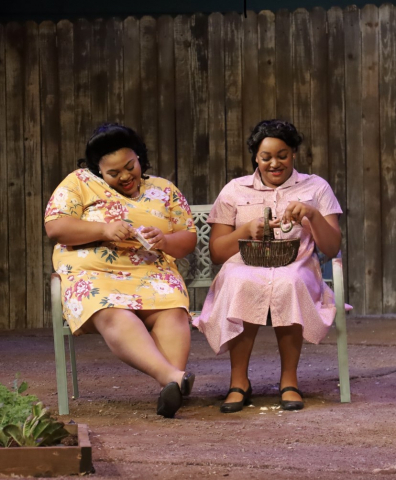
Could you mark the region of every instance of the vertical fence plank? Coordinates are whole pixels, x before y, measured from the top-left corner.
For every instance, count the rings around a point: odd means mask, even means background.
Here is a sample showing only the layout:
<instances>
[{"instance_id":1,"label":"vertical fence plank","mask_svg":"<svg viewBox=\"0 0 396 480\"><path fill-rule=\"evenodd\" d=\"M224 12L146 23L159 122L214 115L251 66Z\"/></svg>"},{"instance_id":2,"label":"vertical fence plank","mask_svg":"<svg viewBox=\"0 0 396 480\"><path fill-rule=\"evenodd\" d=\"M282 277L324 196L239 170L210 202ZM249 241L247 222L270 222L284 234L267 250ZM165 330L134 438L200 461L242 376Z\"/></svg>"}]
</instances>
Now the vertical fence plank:
<instances>
[{"instance_id":1,"label":"vertical fence plank","mask_svg":"<svg viewBox=\"0 0 396 480\"><path fill-rule=\"evenodd\" d=\"M209 16L208 35L209 46L208 69L209 99L209 182L208 203L213 203L226 182L226 162L225 139L225 112L224 103L225 99L224 42L224 38L223 15L216 13Z\"/></svg>"},{"instance_id":2,"label":"vertical fence plank","mask_svg":"<svg viewBox=\"0 0 396 480\"><path fill-rule=\"evenodd\" d=\"M59 140L61 136L59 114L59 85L56 37L56 28L52 22L47 21L40 24L39 28L40 56L40 102L41 106L42 164L42 175L43 207L45 207L53 191L61 179L61 172ZM50 277L52 270L52 260L53 244L45 234L43 240L44 291L44 326L51 326L51 308Z\"/></svg>"},{"instance_id":3,"label":"vertical fence plank","mask_svg":"<svg viewBox=\"0 0 396 480\"><path fill-rule=\"evenodd\" d=\"M258 79L259 98L261 109L260 120L271 119L276 118L276 100L275 77L275 16L273 12L267 10L259 12L258 19Z\"/></svg>"},{"instance_id":4,"label":"vertical fence plank","mask_svg":"<svg viewBox=\"0 0 396 480\"><path fill-rule=\"evenodd\" d=\"M329 75L328 92L329 118L329 180L344 212L346 212L346 173L345 142L345 96L344 92L345 78L344 55L344 36L343 13L340 8L332 8L328 12L329 49L328 66ZM343 234L342 249L347 265L347 241L346 216L344 213L340 220L340 226ZM344 270L344 280L347 285L347 267Z\"/></svg>"},{"instance_id":5,"label":"vertical fence plank","mask_svg":"<svg viewBox=\"0 0 396 480\"><path fill-rule=\"evenodd\" d=\"M293 13L294 37L293 68L294 90L294 121L297 128L304 136L304 141L301 146L298 153L296 163L297 170L303 173L311 173L312 158L311 141L311 122L310 109L311 101L310 94L311 86L310 82L311 78L311 71L312 60L310 40L310 24L308 11L304 9L298 9Z\"/></svg>"},{"instance_id":6,"label":"vertical fence plank","mask_svg":"<svg viewBox=\"0 0 396 480\"><path fill-rule=\"evenodd\" d=\"M234 178L247 174L251 169L246 172L243 168L243 154L246 147L242 134L242 69L241 46L241 16L235 13L230 13L225 15L224 20L224 38L225 84L226 138L227 166L227 182Z\"/></svg>"},{"instance_id":7,"label":"vertical fence plank","mask_svg":"<svg viewBox=\"0 0 396 480\"><path fill-rule=\"evenodd\" d=\"M174 48L173 19L169 16L162 16L157 20L158 50L158 89L159 93L158 120L159 129L158 134L158 172L159 176L166 178L173 182L176 182L176 136L175 113L175 67Z\"/></svg>"},{"instance_id":8,"label":"vertical fence plank","mask_svg":"<svg viewBox=\"0 0 396 480\"><path fill-rule=\"evenodd\" d=\"M141 108L142 122L141 126L143 135L148 151L148 156L152 169L153 175L158 175L158 83L157 48L156 21L153 17L144 16L140 21L141 73Z\"/></svg>"},{"instance_id":9,"label":"vertical fence plank","mask_svg":"<svg viewBox=\"0 0 396 480\"><path fill-rule=\"evenodd\" d=\"M209 169L209 143L208 120L208 16L201 14L192 15L191 22L191 73L193 128L193 135L192 139L193 147L194 180L193 193L194 204L204 204L208 202L208 185L207 185Z\"/></svg>"},{"instance_id":10,"label":"vertical fence plank","mask_svg":"<svg viewBox=\"0 0 396 480\"><path fill-rule=\"evenodd\" d=\"M365 252L366 314L372 314L378 311L378 307L382 302L382 272L381 243L380 236L375 233L381 232L381 198L380 175L379 109L378 50L378 8L373 5L366 5L361 12L362 52L362 117L364 184L364 205L365 215L364 224Z\"/></svg>"},{"instance_id":11,"label":"vertical fence plank","mask_svg":"<svg viewBox=\"0 0 396 480\"><path fill-rule=\"evenodd\" d=\"M27 22L25 26L26 30L25 48L24 103L24 144L25 170L25 200L26 222L26 305L27 315L26 324L27 328L43 327L43 249L43 221L41 171L41 148L39 85L39 56L38 25L33 22Z\"/></svg>"},{"instance_id":12,"label":"vertical fence plank","mask_svg":"<svg viewBox=\"0 0 396 480\"><path fill-rule=\"evenodd\" d=\"M383 276L383 313L389 314L396 312L396 271L394 264L396 237L396 176L395 167L396 145L395 139L396 123L396 91L395 87L396 81L395 77L396 67L396 24L395 7L390 4L384 4L379 9L380 47L380 66L379 77L380 81L379 90L381 94L380 99L381 162L381 199L382 221L382 254Z\"/></svg>"},{"instance_id":13,"label":"vertical fence plank","mask_svg":"<svg viewBox=\"0 0 396 480\"><path fill-rule=\"evenodd\" d=\"M191 38L190 21L189 17L183 15L176 17L174 21L175 61L175 93L177 153L177 182L179 187L190 203L193 203L193 183L191 179L194 171L192 145L193 128L192 119L192 106L190 92L190 58Z\"/></svg>"},{"instance_id":14,"label":"vertical fence plank","mask_svg":"<svg viewBox=\"0 0 396 480\"><path fill-rule=\"evenodd\" d=\"M74 83L75 111L75 154L76 158L81 158L84 154L87 141L92 134L93 126L91 111L91 72L92 36L92 25L87 20L79 19L74 23Z\"/></svg>"},{"instance_id":15,"label":"vertical fence plank","mask_svg":"<svg viewBox=\"0 0 396 480\"><path fill-rule=\"evenodd\" d=\"M190 56L191 44L191 38L190 17L183 15L179 15L174 20L175 74L175 96L176 118L176 134L177 142L176 146L177 158L177 182L178 186L186 197L189 203L193 203L193 183L191 180L194 171L192 142L193 130L192 102L191 93L191 60ZM190 300L190 307L195 309L195 289L188 289Z\"/></svg>"},{"instance_id":16,"label":"vertical fence plank","mask_svg":"<svg viewBox=\"0 0 396 480\"><path fill-rule=\"evenodd\" d=\"M362 106L361 69L361 53L360 11L355 5L347 8L344 15L345 49L345 112L347 179L347 210L344 214L347 218L348 244L348 262L350 266L348 270L348 286L349 300L357 314L363 314L365 310L365 258L364 239L362 235L362 227L364 223L364 194L363 181Z\"/></svg>"},{"instance_id":17,"label":"vertical fence plank","mask_svg":"<svg viewBox=\"0 0 396 480\"><path fill-rule=\"evenodd\" d=\"M25 168L24 159L23 122L24 100L23 96L24 86L23 82L24 74L24 47L25 30L20 24L11 23L6 26L6 70L7 104L7 147L8 209L9 213L8 220L9 248L9 265L13 266L9 273L9 282L10 328L24 328L26 324L26 248L25 196L24 173Z\"/></svg>"},{"instance_id":18,"label":"vertical fence plank","mask_svg":"<svg viewBox=\"0 0 396 480\"><path fill-rule=\"evenodd\" d=\"M141 133L141 99L140 76L140 57L139 34L139 21L132 17L129 17L124 20L124 26L123 30L124 36L123 42L124 46L124 121L126 125Z\"/></svg>"},{"instance_id":19,"label":"vertical fence plank","mask_svg":"<svg viewBox=\"0 0 396 480\"><path fill-rule=\"evenodd\" d=\"M119 19L113 18L106 23L106 49L108 80L108 111L107 120L111 122L123 123L124 119L124 103L123 92L124 88L123 83L123 23Z\"/></svg>"},{"instance_id":20,"label":"vertical fence plank","mask_svg":"<svg viewBox=\"0 0 396 480\"><path fill-rule=\"evenodd\" d=\"M276 118L288 121L293 121L293 73L292 42L293 26L290 12L281 8L276 14L275 28L276 32Z\"/></svg>"},{"instance_id":21,"label":"vertical fence plank","mask_svg":"<svg viewBox=\"0 0 396 480\"><path fill-rule=\"evenodd\" d=\"M208 16L201 14L194 14L191 19L191 76L193 124L193 135L192 139L193 147L194 178L193 197L195 204L207 204L209 200L208 176L209 178L209 142L208 119ZM195 293L195 309L201 309L207 293L207 289L198 289Z\"/></svg>"},{"instance_id":22,"label":"vertical fence plank","mask_svg":"<svg viewBox=\"0 0 396 480\"><path fill-rule=\"evenodd\" d=\"M8 234L8 216L10 213L8 207L8 184L7 161L7 153L6 108L6 60L5 53L6 47L5 40L5 28L0 23L0 112L4 112L0 117L0 209L2 216L2 222L0 222L0 245L2 246L0 250L0 329L10 329L9 296L9 273L8 250L9 235Z\"/></svg>"},{"instance_id":23,"label":"vertical fence plank","mask_svg":"<svg viewBox=\"0 0 396 480\"><path fill-rule=\"evenodd\" d=\"M75 142L74 119L74 77L73 73L74 53L74 46L73 24L67 20L63 20L57 24L58 52L58 59L59 97L60 127L62 134L59 140L60 148L61 178L65 177L71 172L76 169ZM79 156L83 157L83 151Z\"/></svg>"},{"instance_id":24,"label":"vertical fence plank","mask_svg":"<svg viewBox=\"0 0 396 480\"><path fill-rule=\"evenodd\" d=\"M109 33L107 27L107 22L102 18L92 21L92 44L90 50L90 65L91 69L89 85L91 109L91 118L93 129L104 122L109 121L108 110L109 84L109 77L110 73L107 62L109 52L107 48L107 37Z\"/></svg>"},{"instance_id":25,"label":"vertical fence plank","mask_svg":"<svg viewBox=\"0 0 396 480\"><path fill-rule=\"evenodd\" d=\"M311 172L329 180L328 157L328 107L327 103L328 51L327 24L326 11L322 8L314 8L311 13L311 36L312 59L311 82L311 131L312 165Z\"/></svg>"},{"instance_id":26,"label":"vertical fence plank","mask_svg":"<svg viewBox=\"0 0 396 480\"><path fill-rule=\"evenodd\" d=\"M249 11L246 18L242 20L243 34L242 57L242 108L243 130L243 140L246 142L256 124L261 120L260 115L260 109L258 71L258 36L257 15L255 12ZM243 153L243 167L246 172L251 172L252 167L251 162L251 155L245 147Z\"/></svg>"}]
</instances>

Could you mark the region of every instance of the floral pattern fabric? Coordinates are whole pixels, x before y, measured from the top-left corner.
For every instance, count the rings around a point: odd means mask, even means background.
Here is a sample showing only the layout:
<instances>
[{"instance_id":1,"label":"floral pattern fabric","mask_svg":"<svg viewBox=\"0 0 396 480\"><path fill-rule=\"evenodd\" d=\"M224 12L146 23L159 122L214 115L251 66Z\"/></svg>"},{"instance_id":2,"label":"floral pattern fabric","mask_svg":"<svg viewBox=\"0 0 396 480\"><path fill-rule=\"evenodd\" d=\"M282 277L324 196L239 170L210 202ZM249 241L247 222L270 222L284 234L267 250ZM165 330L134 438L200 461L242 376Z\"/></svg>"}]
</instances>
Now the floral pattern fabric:
<instances>
[{"instance_id":1,"label":"floral pattern fabric","mask_svg":"<svg viewBox=\"0 0 396 480\"><path fill-rule=\"evenodd\" d=\"M146 250L135 238L120 242L97 242L76 247L58 244L54 247L53 260L54 269L61 277L63 311L73 333L77 335L82 333L80 327L97 311L104 308L118 308L134 310L166 309L180 307L188 310L189 301L186 287L173 258L159 250ZM154 226L161 229L165 234L184 230L194 232L196 231L189 206L185 198L175 185L165 179L152 176L141 180L140 196L136 199L125 197L87 169L79 169L69 174L56 189L48 202L45 214L45 222L68 216L92 222L103 222L108 223L119 220L124 220L136 228L143 226Z\"/></svg>"}]
</instances>

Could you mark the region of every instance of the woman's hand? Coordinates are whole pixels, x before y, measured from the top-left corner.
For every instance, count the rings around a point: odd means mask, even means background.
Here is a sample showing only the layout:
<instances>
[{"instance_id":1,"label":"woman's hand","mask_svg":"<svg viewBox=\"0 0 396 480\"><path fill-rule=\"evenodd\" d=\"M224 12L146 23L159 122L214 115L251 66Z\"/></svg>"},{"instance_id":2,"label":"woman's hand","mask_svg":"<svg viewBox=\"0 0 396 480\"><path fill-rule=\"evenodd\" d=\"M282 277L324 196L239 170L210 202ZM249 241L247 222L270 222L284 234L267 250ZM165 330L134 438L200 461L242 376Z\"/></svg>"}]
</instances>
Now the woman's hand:
<instances>
[{"instance_id":1,"label":"woman's hand","mask_svg":"<svg viewBox=\"0 0 396 480\"><path fill-rule=\"evenodd\" d=\"M264 219L265 218L261 217L251 221L249 224L249 229L250 237L255 240L260 239L262 239L264 235ZM280 224L280 220L278 219L274 219L276 220L270 220L269 222L270 228L279 228Z\"/></svg>"},{"instance_id":2,"label":"woman's hand","mask_svg":"<svg viewBox=\"0 0 396 480\"><path fill-rule=\"evenodd\" d=\"M293 221L300 224L305 216L310 222L318 210L313 207L309 205L296 201L290 203L287 207L284 213L282 220L282 224L289 224Z\"/></svg>"},{"instance_id":3,"label":"woman's hand","mask_svg":"<svg viewBox=\"0 0 396 480\"><path fill-rule=\"evenodd\" d=\"M147 241L156 249L166 251L167 245L167 237L159 228L150 226L152 227L146 227L140 230L140 232Z\"/></svg>"},{"instance_id":4,"label":"woman's hand","mask_svg":"<svg viewBox=\"0 0 396 480\"><path fill-rule=\"evenodd\" d=\"M119 221L112 222L104 225L104 231L103 240L106 241L117 242L129 239L132 235L132 226L128 223L122 220L117 220Z\"/></svg>"}]
</instances>

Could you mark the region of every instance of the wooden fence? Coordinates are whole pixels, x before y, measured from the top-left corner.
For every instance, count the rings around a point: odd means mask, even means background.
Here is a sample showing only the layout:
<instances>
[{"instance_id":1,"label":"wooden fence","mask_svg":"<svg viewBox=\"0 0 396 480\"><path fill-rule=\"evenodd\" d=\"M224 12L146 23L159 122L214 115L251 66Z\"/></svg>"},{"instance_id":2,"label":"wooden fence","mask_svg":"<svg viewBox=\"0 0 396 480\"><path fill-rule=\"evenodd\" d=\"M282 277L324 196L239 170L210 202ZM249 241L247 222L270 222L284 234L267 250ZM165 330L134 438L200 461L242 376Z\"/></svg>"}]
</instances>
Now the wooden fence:
<instances>
[{"instance_id":1,"label":"wooden fence","mask_svg":"<svg viewBox=\"0 0 396 480\"><path fill-rule=\"evenodd\" d=\"M0 329L47 327L50 323L49 284L52 246L43 230L43 211L52 191L63 177L75 168L77 159L83 155L85 143L93 128L102 121L119 121L133 127L143 134L149 150L152 173L169 178L179 186L192 204L213 202L223 185L232 178L252 172L245 142L251 128L261 119L277 117L293 121L306 138L296 161L299 171L319 174L330 181L345 213L341 219L348 299L358 314L395 313L396 270L395 266L396 214L395 134L396 128L396 7L386 4L378 8L370 4L360 10L354 7L343 10L338 8L271 12L249 13L246 19L236 13L152 18L100 19L90 22L86 20L0 25L0 203L2 220L0 226Z\"/></svg>"}]
</instances>

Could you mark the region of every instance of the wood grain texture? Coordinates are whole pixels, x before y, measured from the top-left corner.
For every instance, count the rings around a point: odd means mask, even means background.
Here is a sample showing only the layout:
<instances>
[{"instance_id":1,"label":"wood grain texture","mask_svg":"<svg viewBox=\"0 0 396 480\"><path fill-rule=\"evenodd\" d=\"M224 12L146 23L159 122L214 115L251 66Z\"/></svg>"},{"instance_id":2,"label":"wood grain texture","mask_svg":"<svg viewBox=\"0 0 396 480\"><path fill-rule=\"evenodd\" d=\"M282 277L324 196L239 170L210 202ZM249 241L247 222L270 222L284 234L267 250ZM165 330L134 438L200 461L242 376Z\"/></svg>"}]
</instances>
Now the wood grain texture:
<instances>
[{"instance_id":1,"label":"wood grain texture","mask_svg":"<svg viewBox=\"0 0 396 480\"><path fill-rule=\"evenodd\" d=\"M258 70L258 37L257 14L248 10L247 17L243 21L242 25L243 29L242 34L242 113L243 129L242 134L245 142L250 135L253 129L261 119L259 87ZM246 147L243 151L243 170L249 173L252 169L251 156Z\"/></svg>"},{"instance_id":2,"label":"wood grain texture","mask_svg":"<svg viewBox=\"0 0 396 480\"><path fill-rule=\"evenodd\" d=\"M344 30L343 13L340 8L333 8L328 11L328 31L329 39L328 62L328 77L329 133L329 181L344 213L346 210L346 173L345 140L345 71L344 48ZM345 262L348 266L347 230L346 215L342 215L340 219L340 225L343 236L342 239L342 251L345 258ZM346 285L348 281L348 269L343 267L344 279Z\"/></svg>"},{"instance_id":3,"label":"wood grain texture","mask_svg":"<svg viewBox=\"0 0 396 480\"><path fill-rule=\"evenodd\" d=\"M190 59L191 39L190 18L181 14L174 19L175 63L175 97L176 119L176 134L177 142L176 146L177 156L177 184L189 203L193 204L193 184L192 179L194 170L193 161L193 151L192 147L193 125L191 87L191 70Z\"/></svg>"},{"instance_id":4,"label":"wood grain texture","mask_svg":"<svg viewBox=\"0 0 396 480\"><path fill-rule=\"evenodd\" d=\"M0 329L10 329L9 294L9 264L8 255L9 243L8 220L9 213L8 204L8 183L7 160L7 120L6 115L0 115L0 210L3 220L0 224L0 244L3 246L0 250ZM5 27L0 24L0 112L6 112L6 38Z\"/></svg>"},{"instance_id":5,"label":"wood grain texture","mask_svg":"<svg viewBox=\"0 0 396 480\"><path fill-rule=\"evenodd\" d=\"M275 64L276 60L275 51L275 14L267 10L259 12L258 19L258 92L261 110L260 120L271 119L276 118L276 85Z\"/></svg>"},{"instance_id":6,"label":"wood grain texture","mask_svg":"<svg viewBox=\"0 0 396 480\"><path fill-rule=\"evenodd\" d=\"M42 327L44 323L42 312L44 299L43 294L43 230L42 182L41 159L41 141L39 83L39 44L38 25L33 22L26 22L25 27L25 35L24 86L24 124L25 192L26 230L26 328L33 328Z\"/></svg>"},{"instance_id":7,"label":"wood grain texture","mask_svg":"<svg viewBox=\"0 0 396 480\"><path fill-rule=\"evenodd\" d=\"M158 93L159 97L158 114L158 172L159 176L166 178L176 184L176 128L175 105L175 67L174 44L174 37L173 33L174 29L173 20L171 16L164 16L159 18L157 23L158 53Z\"/></svg>"},{"instance_id":8,"label":"wood grain texture","mask_svg":"<svg viewBox=\"0 0 396 480\"><path fill-rule=\"evenodd\" d=\"M293 107L294 103L293 98L293 46L292 42L293 32L293 24L291 15L289 11L282 9L277 12L275 21L276 49L276 118L288 121L293 121Z\"/></svg>"},{"instance_id":9,"label":"wood grain texture","mask_svg":"<svg viewBox=\"0 0 396 480\"><path fill-rule=\"evenodd\" d=\"M43 208L45 208L54 190L61 181L60 145L61 132L60 128L59 75L55 25L51 22L43 22L39 27L40 82L41 149ZM53 243L43 234L43 257L44 279L44 326L50 326L52 322L51 315L51 307L50 276L53 270L52 261Z\"/></svg>"},{"instance_id":10,"label":"wood grain texture","mask_svg":"<svg viewBox=\"0 0 396 480\"><path fill-rule=\"evenodd\" d=\"M316 174L327 180L329 179L328 154L328 106L327 95L328 75L327 64L328 52L327 21L325 9L320 8L314 8L311 13L310 33L312 54L310 105L311 121L311 142L312 158L311 173Z\"/></svg>"},{"instance_id":11,"label":"wood grain texture","mask_svg":"<svg viewBox=\"0 0 396 480\"><path fill-rule=\"evenodd\" d=\"M298 131L304 135L304 140L296 157L295 165L297 170L302 173L311 173L312 167L311 130L311 112L310 108L311 102L311 76L312 56L310 38L310 21L308 12L304 9L297 9L293 14L293 30L294 34L293 67L294 93L293 98L294 104L293 108L294 116L294 123Z\"/></svg>"},{"instance_id":12,"label":"wood grain texture","mask_svg":"<svg viewBox=\"0 0 396 480\"><path fill-rule=\"evenodd\" d=\"M107 121L114 122L122 124L124 120L124 90L123 79L124 75L123 68L124 61L123 56L123 25L122 21L116 18L111 18L106 23L106 67L108 74L107 105Z\"/></svg>"},{"instance_id":13,"label":"wood grain texture","mask_svg":"<svg viewBox=\"0 0 396 480\"><path fill-rule=\"evenodd\" d=\"M396 122L396 91L395 87L396 81L395 75L396 69L396 22L395 7L389 3L379 7L379 45L380 57L379 61L380 121L380 140L381 166L380 170L381 176L380 180L381 186L381 217L383 281L383 313L389 314L396 311L396 270L394 266L396 239L396 175L395 166L396 144L395 140Z\"/></svg>"},{"instance_id":14,"label":"wood grain texture","mask_svg":"<svg viewBox=\"0 0 396 480\"><path fill-rule=\"evenodd\" d=\"M243 157L244 153L247 148L243 135L242 118L242 59L241 50L242 46L241 29L242 27L240 14L232 13L224 15L224 49L225 71L225 105L226 123L225 127L226 133L227 175L226 181L228 182L234 178L251 173L252 168L245 170L243 164Z\"/></svg>"},{"instance_id":15,"label":"wood grain texture","mask_svg":"<svg viewBox=\"0 0 396 480\"><path fill-rule=\"evenodd\" d=\"M347 209L344 214L347 218L349 273L348 278L348 285L349 301L359 313L365 312L365 253L363 232L364 216L364 190L362 120L362 97L361 64L362 60L360 22L360 11L355 7L350 7L344 13L345 51L345 114L347 185Z\"/></svg>"},{"instance_id":16,"label":"wood grain texture","mask_svg":"<svg viewBox=\"0 0 396 480\"><path fill-rule=\"evenodd\" d=\"M363 147L364 189L364 209L365 213L364 220L365 256L365 283L366 287L365 304L365 310L368 315L378 311L378 305L382 305L382 246L380 237L377 233L381 231L381 211L380 158L379 110L378 47L378 8L373 5L367 5L361 11L362 53L362 125Z\"/></svg>"},{"instance_id":17,"label":"wood grain texture","mask_svg":"<svg viewBox=\"0 0 396 480\"><path fill-rule=\"evenodd\" d=\"M73 71L74 57L74 39L73 24L67 20L63 20L57 24L58 52L59 103L60 119L60 127L62 134L60 140L60 149L59 149L61 169L61 178L65 177L77 168L77 160L75 151L74 104L74 75ZM83 156L84 151L79 155Z\"/></svg>"},{"instance_id":18,"label":"wood grain texture","mask_svg":"<svg viewBox=\"0 0 396 480\"><path fill-rule=\"evenodd\" d=\"M139 21L133 17L129 17L124 20L123 39L124 61L124 121L126 125L141 133L141 96L140 73L140 62Z\"/></svg>"},{"instance_id":19,"label":"wood grain texture","mask_svg":"<svg viewBox=\"0 0 396 480\"><path fill-rule=\"evenodd\" d=\"M191 86L193 123L192 148L192 156L194 168L194 174L193 197L194 204L204 204L208 203L209 147L208 114L208 16L201 14L192 15L191 22Z\"/></svg>"},{"instance_id":20,"label":"wood grain texture","mask_svg":"<svg viewBox=\"0 0 396 480\"><path fill-rule=\"evenodd\" d=\"M157 60L158 52L157 47L156 24L156 20L151 17L145 16L140 19L140 66L141 88L141 132L148 150L148 156L152 169L150 173L154 175L158 175L158 69Z\"/></svg>"},{"instance_id":21,"label":"wood grain texture","mask_svg":"<svg viewBox=\"0 0 396 480\"><path fill-rule=\"evenodd\" d=\"M12 267L9 272L9 302L10 328L26 328L26 303L27 299L26 278L26 222L25 199L25 178L23 172L25 171L23 113L25 108L24 101L24 66L26 46L25 41L25 28L15 23L11 23L6 26L6 93L7 99L6 118L7 168L8 190L8 236L10 240L8 245L9 263Z\"/></svg>"},{"instance_id":22,"label":"wood grain texture","mask_svg":"<svg viewBox=\"0 0 396 480\"><path fill-rule=\"evenodd\" d=\"M208 181L208 202L213 203L226 182L226 158L225 125L226 121L225 116L225 75L224 52L224 28L223 21L224 17L220 13L216 13L209 16L208 33L208 101L209 156L208 165L209 176Z\"/></svg>"},{"instance_id":23,"label":"wood grain texture","mask_svg":"<svg viewBox=\"0 0 396 480\"><path fill-rule=\"evenodd\" d=\"M75 154L76 158L82 158L84 155L86 144L92 134L93 128L97 126L93 124L91 111L91 94L92 90L91 79L92 44L93 32L93 28L91 23L84 19L78 19L74 25L74 89L75 121Z\"/></svg>"}]
</instances>

